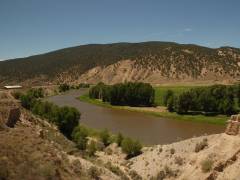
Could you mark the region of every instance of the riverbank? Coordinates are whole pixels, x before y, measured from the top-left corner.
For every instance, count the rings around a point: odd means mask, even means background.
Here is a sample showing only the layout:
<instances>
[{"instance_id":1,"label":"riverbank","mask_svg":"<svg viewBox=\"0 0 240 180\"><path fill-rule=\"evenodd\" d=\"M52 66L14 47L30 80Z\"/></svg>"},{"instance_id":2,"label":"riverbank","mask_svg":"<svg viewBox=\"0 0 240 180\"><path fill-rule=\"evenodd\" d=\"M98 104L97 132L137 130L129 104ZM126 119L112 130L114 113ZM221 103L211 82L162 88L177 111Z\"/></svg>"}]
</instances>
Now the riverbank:
<instances>
[{"instance_id":1,"label":"riverbank","mask_svg":"<svg viewBox=\"0 0 240 180\"><path fill-rule=\"evenodd\" d=\"M131 111L139 112L152 115L154 116L161 117L173 120L188 121L204 123L216 124L221 125L225 125L228 118L227 116L223 115L214 116L194 115L180 115L176 113L171 113L165 110L164 107L160 107L154 108L150 107L150 108L144 107L140 107L120 106L113 106L110 104L109 103L100 101L101 100L93 99L89 98L88 94L84 94L77 98L81 101L93 104L104 107L116 109L121 109Z\"/></svg>"}]
</instances>

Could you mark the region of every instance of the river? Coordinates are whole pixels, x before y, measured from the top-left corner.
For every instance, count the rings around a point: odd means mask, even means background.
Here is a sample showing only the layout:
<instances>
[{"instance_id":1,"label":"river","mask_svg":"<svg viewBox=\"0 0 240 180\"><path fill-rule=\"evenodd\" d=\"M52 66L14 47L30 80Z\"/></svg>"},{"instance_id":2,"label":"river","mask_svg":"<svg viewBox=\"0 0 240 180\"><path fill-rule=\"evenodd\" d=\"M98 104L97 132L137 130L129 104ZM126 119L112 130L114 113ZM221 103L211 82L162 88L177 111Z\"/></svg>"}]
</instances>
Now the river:
<instances>
[{"instance_id":1,"label":"river","mask_svg":"<svg viewBox=\"0 0 240 180\"><path fill-rule=\"evenodd\" d=\"M131 137L139 140L143 143L147 145L160 144L165 144L175 142L180 140L202 135L207 134L212 134L219 133L223 132L225 127L221 125L217 125L204 123L191 122L172 120L161 118L138 112L131 112L126 110L122 110L114 109L98 106L80 101L75 98L87 92L81 88L80 90L72 90L66 93L66 94L54 96L47 98L47 100L61 106L65 105L75 107L81 112L81 116L80 123L88 126L92 128L101 129L106 128L112 132L115 133L121 132L123 135Z\"/></svg>"}]
</instances>

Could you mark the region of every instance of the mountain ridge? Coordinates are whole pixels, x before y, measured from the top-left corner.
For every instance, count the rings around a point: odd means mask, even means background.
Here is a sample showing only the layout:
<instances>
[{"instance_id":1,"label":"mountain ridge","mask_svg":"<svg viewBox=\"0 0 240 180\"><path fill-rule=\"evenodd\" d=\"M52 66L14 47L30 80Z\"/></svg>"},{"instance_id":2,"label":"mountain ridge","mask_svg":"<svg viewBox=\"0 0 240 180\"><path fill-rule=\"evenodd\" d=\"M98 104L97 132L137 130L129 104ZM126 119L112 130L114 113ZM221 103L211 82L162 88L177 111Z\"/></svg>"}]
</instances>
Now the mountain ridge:
<instances>
[{"instance_id":1,"label":"mountain ridge","mask_svg":"<svg viewBox=\"0 0 240 180\"><path fill-rule=\"evenodd\" d=\"M61 83L65 81L69 82L88 81L86 78L82 78L82 76L97 67L104 68L128 60L133 62L133 68L129 67L124 67L129 71L138 71L140 67L143 73L149 72L155 69L154 73L149 75L159 76L156 80L146 79L151 83L158 83L160 76L166 80L193 80L206 79L223 81L223 77L231 81L235 81L239 78L240 72L240 49L231 47L210 48L192 44L180 44L172 42L148 41L150 42L132 43L125 42L106 44L89 44L57 50L42 54L31 56L24 58L11 59L0 62L0 83L3 84L9 83L24 82L40 84L49 83ZM204 67L208 73L212 75L203 75ZM115 81L108 80L107 83L115 83ZM176 71L174 76L172 71ZM101 77L96 78L101 81ZM135 80L145 80L140 78Z\"/></svg>"}]
</instances>

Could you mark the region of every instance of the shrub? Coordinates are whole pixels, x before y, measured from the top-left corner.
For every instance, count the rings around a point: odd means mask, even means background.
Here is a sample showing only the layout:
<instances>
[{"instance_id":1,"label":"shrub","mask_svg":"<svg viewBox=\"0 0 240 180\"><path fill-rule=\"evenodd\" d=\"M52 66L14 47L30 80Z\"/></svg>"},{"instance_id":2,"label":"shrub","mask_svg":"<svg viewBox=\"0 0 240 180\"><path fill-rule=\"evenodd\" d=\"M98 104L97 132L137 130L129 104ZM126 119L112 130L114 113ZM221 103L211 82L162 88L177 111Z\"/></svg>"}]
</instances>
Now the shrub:
<instances>
[{"instance_id":1,"label":"shrub","mask_svg":"<svg viewBox=\"0 0 240 180\"><path fill-rule=\"evenodd\" d=\"M209 172L212 168L213 164L213 161L211 159L207 158L207 159L201 162L201 166L202 172L207 173L205 172Z\"/></svg>"},{"instance_id":2,"label":"shrub","mask_svg":"<svg viewBox=\"0 0 240 180\"><path fill-rule=\"evenodd\" d=\"M23 95L20 97L21 105L25 108L29 110L33 105L35 100L35 99L29 95Z\"/></svg>"},{"instance_id":3,"label":"shrub","mask_svg":"<svg viewBox=\"0 0 240 180\"><path fill-rule=\"evenodd\" d=\"M96 143L92 140L91 140L87 147L87 151L89 155L90 156L94 156L96 151L97 151Z\"/></svg>"},{"instance_id":4,"label":"shrub","mask_svg":"<svg viewBox=\"0 0 240 180\"><path fill-rule=\"evenodd\" d=\"M135 180L142 180L143 179L135 170L131 170L129 174L132 179Z\"/></svg>"},{"instance_id":5,"label":"shrub","mask_svg":"<svg viewBox=\"0 0 240 180\"><path fill-rule=\"evenodd\" d=\"M118 176L122 177L120 178L123 179L128 179L128 178L121 169L117 166L112 165L112 164L113 163L109 162L105 164L105 167Z\"/></svg>"},{"instance_id":6,"label":"shrub","mask_svg":"<svg viewBox=\"0 0 240 180\"><path fill-rule=\"evenodd\" d=\"M89 84L85 83L80 83L78 86L78 88L89 88L91 86Z\"/></svg>"},{"instance_id":7,"label":"shrub","mask_svg":"<svg viewBox=\"0 0 240 180\"><path fill-rule=\"evenodd\" d=\"M64 83L65 84L61 84L59 87L59 92L64 92L70 90L70 86L68 84Z\"/></svg>"},{"instance_id":8,"label":"shrub","mask_svg":"<svg viewBox=\"0 0 240 180\"><path fill-rule=\"evenodd\" d=\"M172 177L176 176L176 174L169 166L165 166L164 169L166 177Z\"/></svg>"},{"instance_id":9,"label":"shrub","mask_svg":"<svg viewBox=\"0 0 240 180\"><path fill-rule=\"evenodd\" d=\"M202 150L209 145L208 144L208 143L206 138L202 140L202 142L196 144L195 148L195 152L198 152Z\"/></svg>"},{"instance_id":10,"label":"shrub","mask_svg":"<svg viewBox=\"0 0 240 180\"><path fill-rule=\"evenodd\" d=\"M116 140L117 145L120 146L121 146L122 142L124 138L122 134L120 133L118 133Z\"/></svg>"},{"instance_id":11,"label":"shrub","mask_svg":"<svg viewBox=\"0 0 240 180\"><path fill-rule=\"evenodd\" d=\"M172 148L171 147L170 152L172 155L175 154L175 150L176 149Z\"/></svg>"},{"instance_id":12,"label":"shrub","mask_svg":"<svg viewBox=\"0 0 240 180\"><path fill-rule=\"evenodd\" d=\"M43 88L38 88L36 89L30 89L27 93L27 95L30 95L31 97L38 98L43 98L44 96L44 92Z\"/></svg>"},{"instance_id":13,"label":"shrub","mask_svg":"<svg viewBox=\"0 0 240 180\"><path fill-rule=\"evenodd\" d=\"M18 91L13 91L15 92L12 92L13 97L16 99L20 99L20 98L23 94L22 93Z\"/></svg>"},{"instance_id":14,"label":"shrub","mask_svg":"<svg viewBox=\"0 0 240 180\"><path fill-rule=\"evenodd\" d=\"M88 173L91 178L95 179L99 179L100 173L100 171L94 166L93 166L89 168Z\"/></svg>"},{"instance_id":15,"label":"shrub","mask_svg":"<svg viewBox=\"0 0 240 180\"><path fill-rule=\"evenodd\" d=\"M129 138L124 138L124 140L123 140L121 145L123 152L127 154L127 158L130 158L138 155L141 154L142 145L141 145L139 141L135 141Z\"/></svg>"},{"instance_id":16,"label":"shrub","mask_svg":"<svg viewBox=\"0 0 240 180\"><path fill-rule=\"evenodd\" d=\"M180 166L183 165L183 158L179 156L178 156L176 157L175 158L175 163Z\"/></svg>"},{"instance_id":17,"label":"shrub","mask_svg":"<svg viewBox=\"0 0 240 180\"><path fill-rule=\"evenodd\" d=\"M100 132L99 136L101 141L102 141L105 146L108 146L110 143L110 135L108 130L106 129L104 129L104 130Z\"/></svg>"},{"instance_id":18,"label":"shrub","mask_svg":"<svg viewBox=\"0 0 240 180\"><path fill-rule=\"evenodd\" d=\"M87 128L86 128L83 126L79 126L81 125L77 126L74 130L72 134L72 138L73 140L76 144L78 149L83 150L87 149L86 148L87 143L88 141L87 137L89 133L88 132Z\"/></svg>"}]
</instances>

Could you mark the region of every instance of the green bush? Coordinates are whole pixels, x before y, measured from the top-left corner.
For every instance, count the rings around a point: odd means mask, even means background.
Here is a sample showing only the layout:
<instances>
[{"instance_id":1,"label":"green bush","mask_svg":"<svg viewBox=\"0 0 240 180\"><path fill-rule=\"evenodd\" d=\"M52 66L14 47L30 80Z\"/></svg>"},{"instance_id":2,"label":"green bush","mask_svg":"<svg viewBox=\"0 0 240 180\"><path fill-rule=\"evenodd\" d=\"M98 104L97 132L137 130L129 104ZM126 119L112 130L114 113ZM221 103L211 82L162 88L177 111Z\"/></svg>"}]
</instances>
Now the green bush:
<instances>
[{"instance_id":1,"label":"green bush","mask_svg":"<svg viewBox=\"0 0 240 180\"><path fill-rule=\"evenodd\" d=\"M34 104L35 99L32 97L28 95L22 95L20 98L21 104L23 107L29 110Z\"/></svg>"},{"instance_id":2,"label":"green bush","mask_svg":"<svg viewBox=\"0 0 240 180\"><path fill-rule=\"evenodd\" d=\"M141 151L142 147L142 146L139 141L136 141L129 138L124 138L124 139L121 144L121 145L123 152L127 154L127 158L129 158L134 157L142 153Z\"/></svg>"},{"instance_id":3,"label":"green bush","mask_svg":"<svg viewBox=\"0 0 240 180\"><path fill-rule=\"evenodd\" d=\"M20 99L20 98L23 94L19 91L16 91L12 92L13 97L16 99Z\"/></svg>"},{"instance_id":4,"label":"green bush","mask_svg":"<svg viewBox=\"0 0 240 180\"><path fill-rule=\"evenodd\" d=\"M58 116L57 124L59 129L66 137L71 138L71 135L75 127L79 124L80 114L76 108L69 107L65 106L66 107L62 107L59 109Z\"/></svg>"},{"instance_id":5,"label":"green bush","mask_svg":"<svg viewBox=\"0 0 240 180\"><path fill-rule=\"evenodd\" d=\"M122 142L124 138L122 134L120 133L119 132L116 138L116 142L118 146L121 146Z\"/></svg>"},{"instance_id":6,"label":"green bush","mask_svg":"<svg viewBox=\"0 0 240 180\"><path fill-rule=\"evenodd\" d=\"M213 165L213 161L210 159L209 158L205 159L205 160L201 162L201 166L202 172L206 173L210 171L211 170Z\"/></svg>"},{"instance_id":7,"label":"green bush","mask_svg":"<svg viewBox=\"0 0 240 180\"><path fill-rule=\"evenodd\" d=\"M107 146L110 144L110 135L108 130L107 129L103 129L105 130L102 130L99 134L100 139L106 147Z\"/></svg>"},{"instance_id":8,"label":"green bush","mask_svg":"<svg viewBox=\"0 0 240 180\"><path fill-rule=\"evenodd\" d=\"M87 151L89 156L94 156L96 151L97 151L96 141L95 143L92 139L89 144L87 146Z\"/></svg>"},{"instance_id":9,"label":"green bush","mask_svg":"<svg viewBox=\"0 0 240 180\"><path fill-rule=\"evenodd\" d=\"M80 126L77 126L74 130L72 134L72 138L75 143L76 143L78 149L83 150L87 149L86 148L86 147L88 140L87 138L89 134L88 130L84 126L78 125Z\"/></svg>"},{"instance_id":10,"label":"green bush","mask_svg":"<svg viewBox=\"0 0 240 180\"><path fill-rule=\"evenodd\" d=\"M208 146L208 142L207 139L203 139L201 142L196 144L195 148L195 152L198 152L202 150L206 147Z\"/></svg>"}]
</instances>

